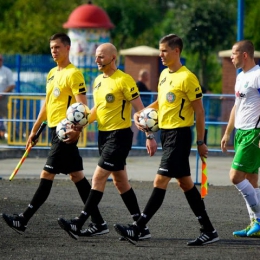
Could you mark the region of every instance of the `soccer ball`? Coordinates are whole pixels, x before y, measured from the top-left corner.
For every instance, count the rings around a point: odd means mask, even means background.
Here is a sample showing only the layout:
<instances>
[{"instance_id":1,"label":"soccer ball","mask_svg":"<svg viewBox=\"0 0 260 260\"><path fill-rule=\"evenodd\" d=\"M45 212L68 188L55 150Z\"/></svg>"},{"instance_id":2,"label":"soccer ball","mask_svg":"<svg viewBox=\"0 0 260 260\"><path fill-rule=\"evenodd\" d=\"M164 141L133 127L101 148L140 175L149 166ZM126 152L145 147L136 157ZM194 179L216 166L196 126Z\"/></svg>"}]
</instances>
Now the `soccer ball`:
<instances>
[{"instance_id":1,"label":"soccer ball","mask_svg":"<svg viewBox=\"0 0 260 260\"><path fill-rule=\"evenodd\" d=\"M73 124L76 125L85 126L88 124L88 120L90 115L90 109L85 104L81 103L74 103L67 109L66 116L69 121Z\"/></svg>"},{"instance_id":2,"label":"soccer ball","mask_svg":"<svg viewBox=\"0 0 260 260\"><path fill-rule=\"evenodd\" d=\"M56 133L59 139L62 141L65 139L67 139L66 132L67 129L71 128L72 123L65 118L65 119L62 120L56 127Z\"/></svg>"},{"instance_id":3,"label":"soccer ball","mask_svg":"<svg viewBox=\"0 0 260 260\"><path fill-rule=\"evenodd\" d=\"M158 123L158 115L157 110L156 110L152 108L145 108L140 114L139 118L139 122L143 127L149 131L155 132L159 130Z\"/></svg>"}]
</instances>

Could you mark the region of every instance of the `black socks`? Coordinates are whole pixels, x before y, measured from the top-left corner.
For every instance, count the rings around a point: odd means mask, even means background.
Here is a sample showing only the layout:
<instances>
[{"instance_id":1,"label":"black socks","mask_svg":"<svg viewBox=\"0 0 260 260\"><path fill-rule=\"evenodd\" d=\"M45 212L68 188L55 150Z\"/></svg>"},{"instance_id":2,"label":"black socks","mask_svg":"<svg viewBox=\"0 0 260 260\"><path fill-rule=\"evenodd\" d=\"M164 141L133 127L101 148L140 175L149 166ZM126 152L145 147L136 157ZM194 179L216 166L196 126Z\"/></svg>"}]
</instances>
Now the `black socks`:
<instances>
[{"instance_id":1,"label":"black socks","mask_svg":"<svg viewBox=\"0 0 260 260\"><path fill-rule=\"evenodd\" d=\"M46 200L48 197L51 190L53 181L52 180L42 179L41 180L39 186L35 193L33 198L28 206L28 207L23 214L24 217L26 222L26 224L29 220L34 214L41 206Z\"/></svg>"},{"instance_id":2,"label":"black socks","mask_svg":"<svg viewBox=\"0 0 260 260\"><path fill-rule=\"evenodd\" d=\"M143 228L144 228L149 221L161 206L163 202L166 192L166 190L164 189L157 188L155 187L145 208L143 212L137 222L138 227Z\"/></svg>"},{"instance_id":3,"label":"black socks","mask_svg":"<svg viewBox=\"0 0 260 260\"><path fill-rule=\"evenodd\" d=\"M84 204L85 204L88 198L91 188L91 186L87 179L84 177L83 179L76 183L75 184L78 190L78 192ZM104 221L100 212L98 208L98 207L94 208L93 209L91 215L91 221L96 224L103 224L104 222Z\"/></svg>"},{"instance_id":4,"label":"black socks","mask_svg":"<svg viewBox=\"0 0 260 260\"><path fill-rule=\"evenodd\" d=\"M214 231L214 227L213 227L209 218L206 211L204 202L200 194L195 185L194 186L191 190L190 190L184 193L189 204L196 217L197 217L199 222L202 227L203 231L210 231L208 232Z\"/></svg>"},{"instance_id":5,"label":"black socks","mask_svg":"<svg viewBox=\"0 0 260 260\"><path fill-rule=\"evenodd\" d=\"M133 218L134 221L137 221L140 216L141 213L140 210L136 196L136 195L131 187L128 191L122 194L121 193L121 197L128 210Z\"/></svg>"}]
</instances>

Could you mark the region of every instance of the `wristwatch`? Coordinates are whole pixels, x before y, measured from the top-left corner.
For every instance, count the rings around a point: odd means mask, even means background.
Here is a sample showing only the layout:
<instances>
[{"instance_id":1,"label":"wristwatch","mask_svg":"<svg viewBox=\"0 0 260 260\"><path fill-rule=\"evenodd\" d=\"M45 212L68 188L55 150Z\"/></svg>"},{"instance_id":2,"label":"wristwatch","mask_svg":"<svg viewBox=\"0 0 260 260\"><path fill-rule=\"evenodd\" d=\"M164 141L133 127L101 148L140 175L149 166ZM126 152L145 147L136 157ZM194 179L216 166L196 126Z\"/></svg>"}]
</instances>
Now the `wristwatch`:
<instances>
[{"instance_id":1,"label":"wristwatch","mask_svg":"<svg viewBox=\"0 0 260 260\"><path fill-rule=\"evenodd\" d=\"M199 146L200 146L204 144L204 141L200 140L195 143Z\"/></svg>"},{"instance_id":2,"label":"wristwatch","mask_svg":"<svg viewBox=\"0 0 260 260\"><path fill-rule=\"evenodd\" d=\"M145 138L150 140L155 138L153 137L155 137L153 133L149 134L146 136L147 137Z\"/></svg>"}]
</instances>

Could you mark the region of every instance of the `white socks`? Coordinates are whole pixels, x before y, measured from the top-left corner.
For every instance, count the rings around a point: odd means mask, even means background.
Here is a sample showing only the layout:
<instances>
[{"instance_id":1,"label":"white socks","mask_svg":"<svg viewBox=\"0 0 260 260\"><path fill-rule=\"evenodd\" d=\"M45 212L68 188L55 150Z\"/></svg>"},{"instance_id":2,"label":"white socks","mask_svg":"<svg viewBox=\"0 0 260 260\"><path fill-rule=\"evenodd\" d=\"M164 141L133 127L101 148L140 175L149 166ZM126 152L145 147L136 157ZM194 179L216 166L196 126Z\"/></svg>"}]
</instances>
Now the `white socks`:
<instances>
[{"instance_id":1,"label":"white socks","mask_svg":"<svg viewBox=\"0 0 260 260\"><path fill-rule=\"evenodd\" d=\"M249 205L246 200L245 200L249 216L251 224L256 218L257 218L255 214L252 210L250 206ZM258 198L259 203L260 201L260 190L259 188L255 188L255 191Z\"/></svg>"},{"instance_id":2,"label":"white socks","mask_svg":"<svg viewBox=\"0 0 260 260\"><path fill-rule=\"evenodd\" d=\"M253 219L260 218L260 189L258 188L255 189L247 179L244 180L236 185L235 185L237 189L238 189L245 199L249 214L251 220Z\"/></svg>"}]
</instances>

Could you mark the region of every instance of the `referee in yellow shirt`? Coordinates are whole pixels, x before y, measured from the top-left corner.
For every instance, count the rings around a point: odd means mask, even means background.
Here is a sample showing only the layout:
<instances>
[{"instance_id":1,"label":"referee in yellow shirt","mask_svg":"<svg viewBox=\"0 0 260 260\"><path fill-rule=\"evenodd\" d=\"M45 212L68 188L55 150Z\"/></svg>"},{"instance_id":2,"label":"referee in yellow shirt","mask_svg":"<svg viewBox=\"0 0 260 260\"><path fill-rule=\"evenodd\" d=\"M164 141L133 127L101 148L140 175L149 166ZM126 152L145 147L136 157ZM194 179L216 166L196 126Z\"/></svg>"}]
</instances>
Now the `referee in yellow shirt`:
<instances>
[{"instance_id":1,"label":"referee in yellow shirt","mask_svg":"<svg viewBox=\"0 0 260 260\"><path fill-rule=\"evenodd\" d=\"M126 159L130 150L132 145L133 133L131 129L131 115L132 105L136 112L143 109L143 104L140 98L138 88L133 78L129 75L116 68L117 49L110 43L104 43L97 48L96 53L96 62L99 70L104 72L96 78L93 85L94 107L91 114L90 123L97 119L99 133L98 142L100 157L92 179L92 188L90 194L83 210L79 217L68 221L62 218L58 220L59 225L72 237L76 239L81 232L80 230L87 219L92 213L93 209L97 207L102 198L107 179L111 175L114 183L133 219L135 221L139 218L141 213L139 207L136 196L128 180L126 168ZM144 226L140 231L140 239L147 239L151 237L148 227ZM157 146L155 139L149 139L147 146L150 153L154 153Z\"/></svg>"},{"instance_id":2,"label":"referee in yellow shirt","mask_svg":"<svg viewBox=\"0 0 260 260\"><path fill-rule=\"evenodd\" d=\"M168 184L172 178L176 179L179 186L183 191L190 206L201 226L201 233L199 237L194 240L187 243L190 246L198 246L218 241L219 237L210 220L206 211L204 203L199 192L191 179L189 160L192 140L190 127L194 124L194 111L196 115L196 123L198 152L201 158L207 157L208 149L204 142L204 110L202 102L202 91L197 78L194 74L181 64L180 57L182 51L183 45L182 39L176 35L171 34L162 38L159 43L160 56L163 64L168 67L162 71L159 79L158 90L158 99L148 107L158 108L159 126L161 130L162 156L158 171L154 181L154 188L151 196L140 218L133 225L127 226L116 224L114 226L117 232L130 242L134 244L139 240L140 231L149 221L161 206L163 202ZM138 124L139 113L135 113L134 117L136 126L142 131L141 125ZM184 232L187 230L185 226Z\"/></svg>"},{"instance_id":3,"label":"referee in yellow shirt","mask_svg":"<svg viewBox=\"0 0 260 260\"><path fill-rule=\"evenodd\" d=\"M46 98L32 129L27 142L27 147L31 144L35 145L32 140L42 122L47 120L51 135L51 146L46 163L41 173L39 186L26 210L22 213L18 215L8 215L4 213L2 215L6 223L13 229L19 233L23 233L27 229L27 224L30 219L46 200L50 193L55 176L60 173L69 174L71 179L75 184L83 203L86 202L91 186L85 177L83 171L83 165L81 157L78 150L77 143L80 133L71 129L67 134L68 138L64 142L58 139L56 132L56 127L59 122L66 117L66 110L72 103L79 102L86 104L86 93L87 89L85 83L83 75L74 65L70 63L69 54L71 42L69 37L63 33L57 33L50 37L50 48L52 56L57 66L50 70L47 76L46 93ZM101 216L97 207L92 212L91 218L93 222L90 227L84 230L84 235L92 235L93 227L101 233L109 233L106 223Z\"/></svg>"}]
</instances>

